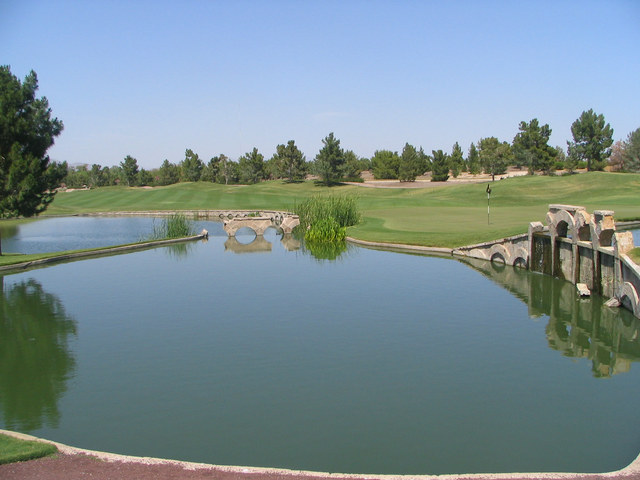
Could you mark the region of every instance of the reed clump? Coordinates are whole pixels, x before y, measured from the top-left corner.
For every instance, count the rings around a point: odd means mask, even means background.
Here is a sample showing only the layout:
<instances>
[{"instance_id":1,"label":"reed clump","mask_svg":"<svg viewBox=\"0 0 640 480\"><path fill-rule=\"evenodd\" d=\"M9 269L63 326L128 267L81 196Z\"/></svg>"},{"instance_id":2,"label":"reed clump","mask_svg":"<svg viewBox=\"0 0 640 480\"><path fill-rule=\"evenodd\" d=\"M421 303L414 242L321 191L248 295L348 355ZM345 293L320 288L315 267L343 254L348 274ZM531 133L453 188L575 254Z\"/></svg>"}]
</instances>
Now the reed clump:
<instances>
[{"instance_id":1,"label":"reed clump","mask_svg":"<svg viewBox=\"0 0 640 480\"><path fill-rule=\"evenodd\" d=\"M328 196L315 196L305 200L294 207L294 211L300 218L300 228L304 233L305 242L311 243L326 242L330 243L341 242L345 240L347 227L358 224L361 217L357 207L357 202L355 196L339 195L330 195Z\"/></svg>"},{"instance_id":2,"label":"reed clump","mask_svg":"<svg viewBox=\"0 0 640 480\"><path fill-rule=\"evenodd\" d=\"M154 223L151 238L153 240L181 238L195 235L195 228L193 223L191 220L187 219L185 215L180 213L176 213L170 215L162 220L159 224Z\"/></svg>"}]
</instances>

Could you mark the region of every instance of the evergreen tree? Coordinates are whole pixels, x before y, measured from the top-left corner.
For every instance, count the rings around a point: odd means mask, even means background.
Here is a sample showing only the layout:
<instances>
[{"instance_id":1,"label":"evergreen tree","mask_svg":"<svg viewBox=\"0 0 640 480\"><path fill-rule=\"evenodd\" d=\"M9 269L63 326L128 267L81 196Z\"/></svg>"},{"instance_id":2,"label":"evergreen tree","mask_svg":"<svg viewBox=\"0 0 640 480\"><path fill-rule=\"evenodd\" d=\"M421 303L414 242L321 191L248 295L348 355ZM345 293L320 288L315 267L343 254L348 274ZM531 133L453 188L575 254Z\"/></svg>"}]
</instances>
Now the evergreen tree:
<instances>
[{"instance_id":1,"label":"evergreen tree","mask_svg":"<svg viewBox=\"0 0 640 480\"><path fill-rule=\"evenodd\" d=\"M432 150L432 175L431 180L432 182L445 181L449 178L450 163L449 162L449 156L441 150Z\"/></svg>"},{"instance_id":2,"label":"evergreen tree","mask_svg":"<svg viewBox=\"0 0 640 480\"><path fill-rule=\"evenodd\" d=\"M401 154L400 159L398 173L398 177L401 182L414 182L419 172L420 160L417 151L412 145L406 143Z\"/></svg>"},{"instance_id":3,"label":"evergreen tree","mask_svg":"<svg viewBox=\"0 0 640 480\"><path fill-rule=\"evenodd\" d=\"M452 152L450 158L450 164L451 172L454 178L457 178L460 173L464 167L464 161L463 152L458 142L456 142L452 148Z\"/></svg>"},{"instance_id":4,"label":"evergreen tree","mask_svg":"<svg viewBox=\"0 0 640 480\"><path fill-rule=\"evenodd\" d=\"M215 183L218 175L219 169L219 165L217 161L216 162L216 157L212 157L207 164L205 164L201 173L200 180L207 182Z\"/></svg>"},{"instance_id":5,"label":"evergreen tree","mask_svg":"<svg viewBox=\"0 0 640 480\"><path fill-rule=\"evenodd\" d=\"M371 160L371 168L375 179L397 179L399 170L400 159L397 153L387 150L376 150Z\"/></svg>"},{"instance_id":6,"label":"evergreen tree","mask_svg":"<svg viewBox=\"0 0 640 480\"><path fill-rule=\"evenodd\" d=\"M127 186L133 186L137 185L138 173L139 168L137 162L137 160L129 155L127 155L124 160L119 164L122 170L123 180L126 182Z\"/></svg>"},{"instance_id":7,"label":"evergreen tree","mask_svg":"<svg viewBox=\"0 0 640 480\"><path fill-rule=\"evenodd\" d=\"M263 155L259 153L257 148L254 147L253 150L240 157L238 165L240 177L240 182L244 184L254 184L259 182L264 179L264 174L265 164Z\"/></svg>"},{"instance_id":8,"label":"evergreen tree","mask_svg":"<svg viewBox=\"0 0 640 480\"><path fill-rule=\"evenodd\" d=\"M479 174L481 170L480 165L479 153L473 141L470 145L469 151L467 159L467 166L469 173L475 175Z\"/></svg>"},{"instance_id":9,"label":"evergreen tree","mask_svg":"<svg viewBox=\"0 0 640 480\"><path fill-rule=\"evenodd\" d=\"M143 168L139 170L137 177L137 184L140 186L146 186L150 185L153 181L153 178L150 172Z\"/></svg>"},{"instance_id":10,"label":"evergreen tree","mask_svg":"<svg viewBox=\"0 0 640 480\"><path fill-rule=\"evenodd\" d=\"M52 116L46 97L36 98L38 83L36 72L31 71L22 82L11 73L9 66L0 66L0 218L5 218L21 216L28 217L39 214L45 210L54 198L55 192L66 172L66 165L52 162L46 154L47 150L54 144L54 139L63 131L63 122ZM0 256L2 252L0 243Z\"/></svg>"},{"instance_id":11,"label":"evergreen tree","mask_svg":"<svg viewBox=\"0 0 640 480\"><path fill-rule=\"evenodd\" d=\"M531 175L535 171L540 170L548 174L552 170L557 152L554 148L548 145L548 142L552 131L548 124L540 126L538 121L535 117L529 123L522 121L519 126L520 132L513 138L513 155L518 166L527 166Z\"/></svg>"},{"instance_id":12,"label":"evergreen tree","mask_svg":"<svg viewBox=\"0 0 640 480\"><path fill-rule=\"evenodd\" d=\"M193 152L191 149L186 149L184 160L180 164L180 176L182 181L189 182L194 182L199 181L204 165L198 154Z\"/></svg>"},{"instance_id":13,"label":"evergreen tree","mask_svg":"<svg viewBox=\"0 0 640 480\"><path fill-rule=\"evenodd\" d=\"M499 175L504 174L512 158L510 145L506 142L501 142L495 137L489 137L480 140L479 145L480 149L479 154L481 164L485 173L492 175L492 179L495 179L495 175Z\"/></svg>"},{"instance_id":14,"label":"evergreen tree","mask_svg":"<svg viewBox=\"0 0 640 480\"><path fill-rule=\"evenodd\" d=\"M352 150L348 150L344 152L344 156L345 160L342 171L342 176L344 180L351 181L357 181L360 179L360 175L362 171L360 159L358 157Z\"/></svg>"},{"instance_id":15,"label":"evergreen tree","mask_svg":"<svg viewBox=\"0 0 640 480\"><path fill-rule=\"evenodd\" d=\"M586 161L588 170L603 170L606 160L611 154L610 148L613 143L613 130L607 122L605 125L605 120L602 114L598 115L591 108L590 110L582 112L581 116L572 124L571 129L573 138L573 142L568 142L570 155L574 154L578 159Z\"/></svg>"},{"instance_id":16,"label":"evergreen tree","mask_svg":"<svg viewBox=\"0 0 640 480\"><path fill-rule=\"evenodd\" d=\"M313 167L314 173L319 176L324 183L329 186L337 182L342 176L343 167L345 162L344 152L340 145L340 140L335 138L332 131L329 135L322 140L323 146L320 150L315 159Z\"/></svg>"},{"instance_id":17,"label":"evergreen tree","mask_svg":"<svg viewBox=\"0 0 640 480\"><path fill-rule=\"evenodd\" d=\"M623 168L625 171L636 172L640 171L640 128L639 128L629 134L625 143L624 142L623 157Z\"/></svg>"},{"instance_id":18,"label":"evergreen tree","mask_svg":"<svg viewBox=\"0 0 640 480\"><path fill-rule=\"evenodd\" d=\"M304 179L306 172L306 160L304 155L295 144L295 140L289 140L286 146L282 144L276 147L276 153L273 158L275 169L275 173L278 178L286 178L291 182Z\"/></svg>"},{"instance_id":19,"label":"evergreen tree","mask_svg":"<svg viewBox=\"0 0 640 480\"><path fill-rule=\"evenodd\" d=\"M422 175L426 172L432 171L432 165L431 158L424 152L423 147L420 147L418 151L419 165L419 174L417 175Z\"/></svg>"},{"instance_id":20,"label":"evergreen tree","mask_svg":"<svg viewBox=\"0 0 640 480\"><path fill-rule=\"evenodd\" d=\"M165 159L162 164L158 171L158 175L157 182L160 185L169 185L174 184L179 182L180 178L180 174L179 167Z\"/></svg>"}]
</instances>

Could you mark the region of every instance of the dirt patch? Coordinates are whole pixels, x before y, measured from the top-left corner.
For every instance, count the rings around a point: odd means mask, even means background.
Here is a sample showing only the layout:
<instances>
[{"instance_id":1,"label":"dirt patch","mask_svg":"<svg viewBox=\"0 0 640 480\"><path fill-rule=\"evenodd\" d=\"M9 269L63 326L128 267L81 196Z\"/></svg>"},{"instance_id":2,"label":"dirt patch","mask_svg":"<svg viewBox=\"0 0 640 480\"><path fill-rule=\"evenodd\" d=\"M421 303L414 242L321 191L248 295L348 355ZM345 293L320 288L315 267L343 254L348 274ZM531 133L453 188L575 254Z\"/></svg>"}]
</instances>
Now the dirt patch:
<instances>
[{"instance_id":1,"label":"dirt patch","mask_svg":"<svg viewBox=\"0 0 640 480\"><path fill-rule=\"evenodd\" d=\"M510 480L529 479L601 480L616 478L634 480L640 480L640 474L635 472L606 474L489 474L402 477L396 476L358 475L343 475L277 470L263 470L235 467L228 468L203 465L186 465L179 462L146 463L139 461L106 460L87 454L60 454L56 456L0 466L0 477L4 480L83 480L89 478L96 480L143 480L152 479L175 480L275 480L332 480L345 479L356 480L391 479L434 480L495 479Z\"/></svg>"}]
</instances>

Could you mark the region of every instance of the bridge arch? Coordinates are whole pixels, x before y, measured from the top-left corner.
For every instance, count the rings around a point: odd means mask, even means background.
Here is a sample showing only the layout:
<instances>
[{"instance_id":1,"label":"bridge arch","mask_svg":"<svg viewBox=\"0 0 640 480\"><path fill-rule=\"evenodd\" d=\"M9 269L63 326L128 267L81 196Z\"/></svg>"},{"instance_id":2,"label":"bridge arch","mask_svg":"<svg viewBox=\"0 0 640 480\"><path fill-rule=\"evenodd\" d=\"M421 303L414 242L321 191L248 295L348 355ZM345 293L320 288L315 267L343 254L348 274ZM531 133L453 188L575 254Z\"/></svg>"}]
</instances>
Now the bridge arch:
<instances>
[{"instance_id":1,"label":"bridge arch","mask_svg":"<svg viewBox=\"0 0 640 480\"><path fill-rule=\"evenodd\" d=\"M620 302L627 308L632 311L635 316L638 317L640 316L640 303L638 293L633 285L629 282L625 282L622 288L622 291L620 297Z\"/></svg>"},{"instance_id":2,"label":"bridge arch","mask_svg":"<svg viewBox=\"0 0 640 480\"><path fill-rule=\"evenodd\" d=\"M529 255L525 248L521 247L517 247L514 251L512 255L513 259L512 265L515 266L521 267L526 269L528 266L528 261Z\"/></svg>"},{"instance_id":3,"label":"bridge arch","mask_svg":"<svg viewBox=\"0 0 640 480\"><path fill-rule=\"evenodd\" d=\"M511 265L511 256L508 250L502 245L497 244L492 246L489 253L489 257L490 261L494 262L498 262Z\"/></svg>"},{"instance_id":4,"label":"bridge arch","mask_svg":"<svg viewBox=\"0 0 640 480\"><path fill-rule=\"evenodd\" d=\"M568 238L577 238L574 218L567 210L561 209L547 214L547 222L552 236Z\"/></svg>"}]
</instances>

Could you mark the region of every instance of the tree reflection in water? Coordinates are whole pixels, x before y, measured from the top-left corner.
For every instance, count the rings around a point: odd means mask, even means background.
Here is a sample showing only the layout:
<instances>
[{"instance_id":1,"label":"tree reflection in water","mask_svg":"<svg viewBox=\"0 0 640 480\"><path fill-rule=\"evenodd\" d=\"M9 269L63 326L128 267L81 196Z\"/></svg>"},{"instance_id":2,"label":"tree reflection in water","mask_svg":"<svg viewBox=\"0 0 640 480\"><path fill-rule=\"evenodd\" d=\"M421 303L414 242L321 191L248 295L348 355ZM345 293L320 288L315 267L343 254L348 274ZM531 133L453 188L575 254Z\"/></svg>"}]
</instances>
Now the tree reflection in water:
<instances>
[{"instance_id":1,"label":"tree reflection in water","mask_svg":"<svg viewBox=\"0 0 640 480\"><path fill-rule=\"evenodd\" d=\"M530 317L548 316L549 320L545 330L548 344L552 349L562 352L564 356L574 358L585 358L591 361L591 369L594 377L605 378L630 370L632 362L640 361L640 320L634 317L632 313L622 308L614 309L603 306L603 298L595 295L586 300L580 298L574 284L545 275L532 273L517 268L474 259L459 260L470 266L507 290L527 304Z\"/></svg>"},{"instance_id":2,"label":"tree reflection in water","mask_svg":"<svg viewBox=\"0 0 640 480\"><path fill-rule=\"evenodd\" d=\"M6 287L0 275L0 292L2 299L0 306L0 410L5 428L29 432L45 426L57 427L60 417L58 402L66 389L66 381L72 376L75 369L75 360L69 349L68 341L76 335L76 321L67 315L63 305L57 297L44 291L41 285L34 278Z\"/></svg>"}]
</instances>

